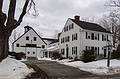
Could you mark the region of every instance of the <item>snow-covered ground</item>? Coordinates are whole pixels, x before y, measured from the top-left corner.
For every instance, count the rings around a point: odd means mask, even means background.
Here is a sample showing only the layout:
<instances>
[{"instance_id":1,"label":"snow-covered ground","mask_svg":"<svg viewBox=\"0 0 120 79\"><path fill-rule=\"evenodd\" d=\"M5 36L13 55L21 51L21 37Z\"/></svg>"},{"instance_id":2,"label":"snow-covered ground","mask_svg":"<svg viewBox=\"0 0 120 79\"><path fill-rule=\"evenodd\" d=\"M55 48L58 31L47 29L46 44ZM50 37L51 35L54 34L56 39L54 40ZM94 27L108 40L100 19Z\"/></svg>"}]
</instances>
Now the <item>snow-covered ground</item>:
<instances>
[{"instance_id":1,"label":"snow-covered ground","mask_svg":"<svg viewBox=\"0 0 120 79\"><path fill-rule=\"evenodd\" d=\"M32 72L34 72L34 70L33 69L29 69L25 64L20 61L7 57L8 58L4 59L1 63L0 61L0 79L22 79L27 75Z\"/></svg>"},{"instance_id":2,"label":"snow-covered ground","mask_svg":"<svg viewBox=\"0 0 120 79\"><path fill-rule=\"evenodd\" d=\"M81 61L67 62L65 62L69 60L67 60L63 61L65 60L59 61L58 60L59 63L71 66L78 68L81 70L93 73L99 75L109 75L116 74L120 73L120 60L116 60L116 59L110 61L111 63L109 69L107 66L107 60L104 59L104 60L95 61L87 63L85 63Z\"/></svg>"}]
</instances>

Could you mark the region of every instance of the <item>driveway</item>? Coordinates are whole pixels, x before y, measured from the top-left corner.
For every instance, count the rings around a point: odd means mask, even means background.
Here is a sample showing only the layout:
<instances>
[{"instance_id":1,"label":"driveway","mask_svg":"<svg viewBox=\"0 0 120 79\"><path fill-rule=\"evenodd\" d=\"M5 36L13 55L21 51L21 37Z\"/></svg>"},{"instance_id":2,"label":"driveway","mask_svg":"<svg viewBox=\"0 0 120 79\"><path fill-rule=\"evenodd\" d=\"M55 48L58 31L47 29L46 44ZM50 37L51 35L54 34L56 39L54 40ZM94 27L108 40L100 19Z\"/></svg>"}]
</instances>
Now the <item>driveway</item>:
<instances>
[{"instance_id":1,"label":"driveway","mask_svg":"<svg viewBox=\"0 0 120 79\"><path fill-rule=\"evenodd\" d=\"M40 60L31 60L27 61L24 61L24 62L28 67L32 67L36 72L32 73L32 74L27 76L25 79L120 79L120 75L112 76L99 76L83 71L80 70L76 68L70 66L62 65L64 64L59 64L59 63L54 61Z\"/></svg>"}]
</instances>

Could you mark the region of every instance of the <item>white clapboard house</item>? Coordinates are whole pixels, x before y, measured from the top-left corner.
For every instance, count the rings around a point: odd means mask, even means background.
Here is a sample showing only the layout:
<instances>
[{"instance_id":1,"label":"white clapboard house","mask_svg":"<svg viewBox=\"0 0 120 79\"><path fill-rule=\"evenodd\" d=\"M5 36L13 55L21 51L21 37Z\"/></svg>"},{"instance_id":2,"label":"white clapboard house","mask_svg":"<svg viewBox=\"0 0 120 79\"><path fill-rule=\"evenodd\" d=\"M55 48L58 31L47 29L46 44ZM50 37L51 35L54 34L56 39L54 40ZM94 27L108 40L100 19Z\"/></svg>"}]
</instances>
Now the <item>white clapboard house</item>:
<instances>
[{"instance_id":1,"label":"white clapboard house","mask_svg":"<svg viewBox=\"0 0 120 79\"><path fill-rule=\"evenodd\" d=\"M80 16L75 16L74 19L69 18L65 24L63 29L59 37L59 48L60 52L62 55L62 56L67 58L70 57L74 57L72 58L76 57L80 58L81 52L84 50L93 50L97 53L98 57L100 54L103 54L105 58L106 57L108 50L109 49L104 47L108 44L108 41L112 42L112 34L108 31L99 25L98 24L82 21L80 20Z\"/></svg>"}]
</instances>

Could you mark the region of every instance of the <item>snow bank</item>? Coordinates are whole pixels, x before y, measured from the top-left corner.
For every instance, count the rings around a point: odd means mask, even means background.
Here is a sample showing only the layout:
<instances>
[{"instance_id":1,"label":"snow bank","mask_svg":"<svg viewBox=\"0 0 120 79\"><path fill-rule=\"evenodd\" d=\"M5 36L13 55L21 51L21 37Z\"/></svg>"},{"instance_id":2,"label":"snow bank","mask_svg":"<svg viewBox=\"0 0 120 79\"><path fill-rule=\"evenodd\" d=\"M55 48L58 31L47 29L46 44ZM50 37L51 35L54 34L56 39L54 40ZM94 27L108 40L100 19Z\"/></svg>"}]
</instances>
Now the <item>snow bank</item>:
<instances>
[{"instance_id":1,"label":"snow bank","mask_svg":"<svg viewBox=\"0 0 120 79\"><path fill-rule=\"evenodd\" d=\"M50 58L45 58L47 57L41 58L38 57L38 60L47 60L52 61L52 59Z\"/></svg>"},{"instance_id":2,"label":"snow bank","mask_svg":"<svg viewBox=\"0 0 120 79\"><path fill-rule=\"evenodd\" d=\"M99 75L110 75L120 73L120 61L118 60L114 60L116 59L112 60L111 59L111 63L109 69L107 66L107 60L103 60L95 61L87 63L85 63L81 61L70 62L66 62L66 60L63 62L64 61L60 62L60 63L71 66L78 68L81 70L86 71Z\"/></svg>"},{"instance_id":3,"label":"snow bank","mask_svg":"<svg viewBox=\"0 0 120 79\"><path fill-rule=\"evenodd\" d=\"M29 69L25 64L17 60L7 57L7 58L3 60L0 64L0 79L22 79L27 75L32 72L34 72L33 69Z\"/></svg>"}]
</instances>

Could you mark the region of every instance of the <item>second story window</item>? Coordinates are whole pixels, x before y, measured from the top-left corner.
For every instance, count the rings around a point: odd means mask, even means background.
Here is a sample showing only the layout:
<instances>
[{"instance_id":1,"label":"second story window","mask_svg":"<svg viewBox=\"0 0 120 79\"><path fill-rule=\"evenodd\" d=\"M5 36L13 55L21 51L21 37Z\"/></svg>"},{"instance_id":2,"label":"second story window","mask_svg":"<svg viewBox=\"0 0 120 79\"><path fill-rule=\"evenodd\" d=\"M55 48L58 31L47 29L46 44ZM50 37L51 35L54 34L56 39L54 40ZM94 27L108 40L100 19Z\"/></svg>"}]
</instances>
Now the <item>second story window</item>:
<instances>
[{"instance_id":1,"label":"second story window","mask_svg":"<svg viewBox=\"0 0 120 79\"><path fill-rule=\"evenodd\" d=\"M107 39L106 35L103 35L102 33L102 41L106 41Z\"/></svg>"},{"instance_id":2,"label":"second story window","mask_svg":"<svg viewBox=\"0 0 120 79\"><path fill-rule=\"evenodd\" d=\"M91 40L94 40L94 33L91 33Z\"/></svg>"},{"instance_id":3,"label":"second story window","mask_svg":"<svg viewBox=\"0 0 120 79\"><path fill-rule=\"evenodd\" d=\"M72 41L77 40L77 33L75 34L73 34L72 37Z\"/></svg>"},{"instance_id":4,"label":"second story window","mask_svg":"<svg viewBox=\"0 0 120 79\"><path fill-rule=\"evenodd\" d=\"M99 33L98 35L98 41L99 39Z\"/></svg>"},{"instance_id":5,"label":"second story window","mask_svg":"<svg viewBox=\"0 0 120 79\"><path fill-rule=\"evenodd\" d=\"M87 32L86 33L86 39L90 39L91 37L91 33Z\"/></svg>"},{"instance_id":6,"label":"second story window","mask_svg":"<svg viewBox=\"0 0 120 79\"><path fill-rule=\"evenodd\" d=\"M29 40L29 36L26 36L26 40Z\"/></svg>"},{"instance_id":7,"label":"second story window","mask_svg":"<svg viewBox=\"0 0 120 79\"><path fill-rule=\"evenodd\" d=\"M34 37L34 41L37 41L37 37Z\"/></svg>"}]
</instances>

